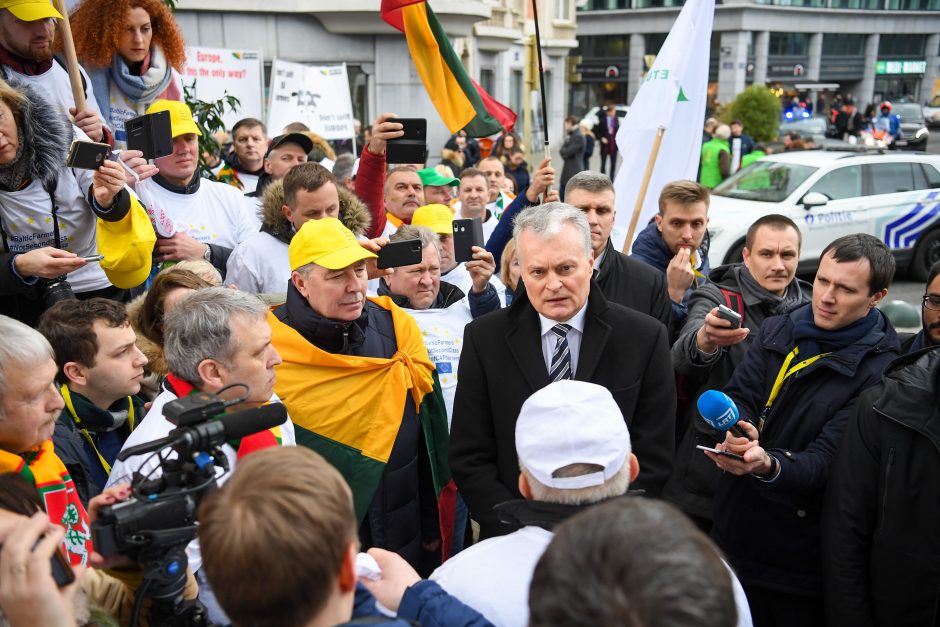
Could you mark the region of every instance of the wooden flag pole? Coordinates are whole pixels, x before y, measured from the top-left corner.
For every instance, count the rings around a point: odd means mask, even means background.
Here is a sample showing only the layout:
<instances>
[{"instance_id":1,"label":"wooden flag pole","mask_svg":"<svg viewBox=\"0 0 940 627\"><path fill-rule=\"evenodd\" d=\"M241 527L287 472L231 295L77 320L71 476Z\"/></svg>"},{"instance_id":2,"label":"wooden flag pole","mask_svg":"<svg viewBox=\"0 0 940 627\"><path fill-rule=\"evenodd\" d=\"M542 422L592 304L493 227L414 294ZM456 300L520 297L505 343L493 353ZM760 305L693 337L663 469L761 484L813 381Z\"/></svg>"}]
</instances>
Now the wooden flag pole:
<instances>
[{"instance_id":1,"label":"wooden flag pole","mask_svg":"<svg viewBox=\"0 0 940 627\"><path fill-rule=\"evenodd\" d=\"M544 157L551 159L551 154L548 133L547 106L543 64L537 4L537 0L532 0L533 17L536 47L535 54L537 55L539 74L539 87L540 91L542 115L544 138ZM547 186L543 198L548 196L551 188Z\"/></svg>"},{"instance_id":2,"label":"wooden flag pole","mask_svg":"<svg viewBox=\"0 0 940 627\"><path fill-rule=\"evenodd\" d=\"M63 16L59 24L62 35L62 40L76 111L80 112L86 109L85 93L76 53L65 0L54 0L55 9Z\"/></svg>"},{"instance_id":3,"label":"wooden flag pole","mask_svg":"<svg viewBox=\"0 0 940 627\"><path fill-rule=\"evenodd\" d=\"M626 237L623 250L623 254L629 254L632 244L633 238L646 196L655 164L665 131L665 127L659 126L652 144L651 150L633 212Z\"/></svg>"}]
</instances>

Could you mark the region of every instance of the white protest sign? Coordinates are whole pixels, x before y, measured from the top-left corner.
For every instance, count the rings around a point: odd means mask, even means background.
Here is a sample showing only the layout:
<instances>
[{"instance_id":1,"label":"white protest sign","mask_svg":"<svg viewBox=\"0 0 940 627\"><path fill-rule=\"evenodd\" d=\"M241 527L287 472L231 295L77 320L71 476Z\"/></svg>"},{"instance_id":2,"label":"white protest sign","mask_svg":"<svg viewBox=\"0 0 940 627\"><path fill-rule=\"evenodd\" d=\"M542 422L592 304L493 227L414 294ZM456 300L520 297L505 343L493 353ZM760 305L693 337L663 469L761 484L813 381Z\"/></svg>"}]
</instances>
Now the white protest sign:
<instances>
[{"instance_id":1,"label":"white protest sign","mask_svg":"<svg viewBox=\"0 0 940 627\"><path fill-rule=\"evenodd\" d=\"M445 402L449 428L452 418L453 406L457 384L457 377L464 332L464 328L472 319L467 297L444 309L435 309L419 310L405 309L416 321L421 332L429 356L437 370Z\"/></svg>"},{"instance_id":2,"label":"white protest sign","mask_svg":"<svg viewBox=\"0 0 940 627\"><path fill-rule=\"evenodd\" d=\"M352 107L346 68L345 64L334 66L310 66L275 59L272 67L269 105L267 122L272 134L277 134L285 126L293 122L301 122L307 125L311 131L326 139L347 139L355 136Z\"/></svg>"},{"instance_id":3,"label":"white protest sign","mask_svg":"<svg viewBox=\"0 0 940 627\"><path fill-rule=\"evenodd\" d=\"M210 102L221 99L226 93L239 99L240 105L234 113L227 110L223 116L227 128L231 128L238 120L246 117L263 118L262 71L262 56L260 50L238 50L198 47L186 47L187 59L182 78L183 84L192 85L195 80L195 94L198 99Z\"/></svg>"}]
</instances>

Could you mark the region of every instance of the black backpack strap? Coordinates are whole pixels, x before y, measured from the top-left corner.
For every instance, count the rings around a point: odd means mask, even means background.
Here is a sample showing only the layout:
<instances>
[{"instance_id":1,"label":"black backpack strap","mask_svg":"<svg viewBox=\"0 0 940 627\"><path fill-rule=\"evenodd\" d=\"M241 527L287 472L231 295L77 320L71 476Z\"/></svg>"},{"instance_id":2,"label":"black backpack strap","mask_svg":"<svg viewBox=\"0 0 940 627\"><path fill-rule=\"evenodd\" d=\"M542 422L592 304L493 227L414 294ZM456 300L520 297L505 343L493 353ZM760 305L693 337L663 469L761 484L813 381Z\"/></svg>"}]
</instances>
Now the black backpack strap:
<instances>
[{"instance_id":1,"label":"black backpack strap","mask_svg":"<svg viewBox=\"0 0 940 627\"><path fill-rule=\"evenodd\" d=\"M741 317L742 325L744 321L745 309L742 293L732 291L725 288L719 288L725 300L725 304L731 309L737 312Z\"/></svg>"}]
</instances>

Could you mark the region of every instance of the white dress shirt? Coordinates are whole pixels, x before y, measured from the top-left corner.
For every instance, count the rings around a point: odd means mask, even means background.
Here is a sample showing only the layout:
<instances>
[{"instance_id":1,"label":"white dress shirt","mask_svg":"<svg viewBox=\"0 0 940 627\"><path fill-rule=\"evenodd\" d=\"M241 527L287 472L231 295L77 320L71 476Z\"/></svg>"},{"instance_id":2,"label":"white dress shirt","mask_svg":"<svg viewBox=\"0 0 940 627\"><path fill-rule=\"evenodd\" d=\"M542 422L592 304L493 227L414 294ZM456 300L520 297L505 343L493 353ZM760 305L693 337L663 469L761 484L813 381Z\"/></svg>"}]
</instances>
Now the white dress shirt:
<instances>
[{"instance_id":1,"label":"white dress shirt","mask_svg":"<svg viewBox=\"0 0 940 627\"><path fill-rule=\"evenodd\" d=\"M567 324L572 327L567 334L571 367L571 378L574 379L577 368L581 341L583 336L587 305L587 300L581 309L568 320L561 322L551 320L539 314L541 329L541 344L547 371L551 372L551 361L559 338L550 330L557 324Z\"/></svg>"}]
</instances>

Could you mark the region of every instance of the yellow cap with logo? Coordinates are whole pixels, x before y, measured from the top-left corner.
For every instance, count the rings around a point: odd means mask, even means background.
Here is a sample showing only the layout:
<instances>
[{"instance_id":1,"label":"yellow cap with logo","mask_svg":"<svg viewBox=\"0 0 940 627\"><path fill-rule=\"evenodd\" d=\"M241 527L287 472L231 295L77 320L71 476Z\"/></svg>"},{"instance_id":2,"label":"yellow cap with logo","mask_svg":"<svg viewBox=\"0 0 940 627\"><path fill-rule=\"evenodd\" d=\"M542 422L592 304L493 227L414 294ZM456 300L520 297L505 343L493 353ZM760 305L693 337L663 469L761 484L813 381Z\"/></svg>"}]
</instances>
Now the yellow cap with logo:
<instances>
[{"instance_id":1,"label":"yellow cap with logo","mask_svg":"<svg viewBox=\"0 0 940 627\"><path fill-rule=\"evenodd\" d=\"M439 234L448 235L453 235L453 223L454 215L450 208L442 204L430 204L418 208L413 215L411 224L415 226L424 226Z\"/></svg>"},{"instance_id":2,"label":"yellow cap with logo","mask_svg":"<svg viewBox=\"0 0 940 627\"><path fill-rule=\"evenodd\" d=\"M151 105L145 112L149 114L165 111L170 112L171 127L171 131L173 138L186 134L195 134L201 136L202 134L195 122L190 108L183 102L171 100L158 100Z\"/></svg>"},{"instance_id":3,"label":"yellow cap with logo","mask_svg":"<svg viewBox=\"0 0 940 627\"><path fill-rule=\"evenodd\" d=\"M17 18L22 21L30 22L50 18L62 19L62 15L57 11L49 0L0 0L0 9L7 9Z\"/></svg>"},{"instance_id":4,"label":"yellow cap with logo","mask_svg":"<svg viewBox=\"0 0 940 627\"><path fill-rule=\"evenodd\" d=\"M317 220L310 220L304 224L293 237L289 246L289 263L292 271L310 263L314 263L331 270L340 270L364 259L377 258L377 255L362 247L353 233L336 218L328 217Z\"/></svg>"}]
</instances>

